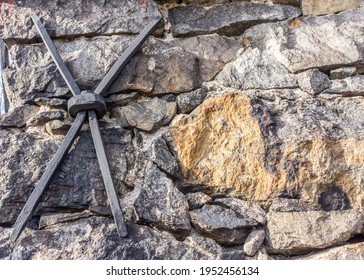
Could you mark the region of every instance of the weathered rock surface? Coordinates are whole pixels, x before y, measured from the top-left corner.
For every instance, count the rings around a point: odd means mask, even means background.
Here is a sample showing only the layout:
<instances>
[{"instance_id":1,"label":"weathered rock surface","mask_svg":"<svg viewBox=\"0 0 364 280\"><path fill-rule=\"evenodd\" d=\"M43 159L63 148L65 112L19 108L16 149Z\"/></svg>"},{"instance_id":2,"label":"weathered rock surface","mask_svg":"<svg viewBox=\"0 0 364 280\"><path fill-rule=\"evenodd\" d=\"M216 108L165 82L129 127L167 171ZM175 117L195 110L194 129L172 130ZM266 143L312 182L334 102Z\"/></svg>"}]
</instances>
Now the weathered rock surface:
<instances>
[{"instance_id":1,"label":"weathered rock surface","mask_svg":"<svg viewBox=\"0 0 364 280\"><path fill-rule=\"evenodd\" d=\"M233 198L218 198L220 199L215 199L214 202L215 203L222 206L227 207L240 214L245 217L252 219L258 222L259 224L264 225L266 222L266 213L258 204L251 202L247 201L243 201L239 199Z\"/></svg>"},{"instance_id":2,"label":"weathered rock surface","mask_svg":"<svg viewBox=\"0 0 364 280\"><path fill-rule=\"evenodd\" d=\"M301 3L301 7L303 15L308 15L313 16L318 15L329 14L338 12L350 9L358 8L362 6L363 2L360 0L333 0L329 1L321 0L302 0Z\"/></svg>"},{"instance_id":3,"label":"weathered rock surface","mask_svg":"<svg viewBox=\"0 0 364 280\"><path fill-rule=\"evenodd\" d=\"M352 66L350 68L350 66L348 67L344 67L336 69L330 71L330 79L344 79L348 77L354 76L358 74L356 67Z\"/></svg>"},{"instance_id":4,"label":"weathered rock surface","mask_svg":"<svg viewBox=\"0 0 364 280\"><path fill-rule=\"evenodd\" d=\"M287 70L270 52L265 50L261 51L257 48L246 48L235 61L229 64L220 72L216 78L216 80L226 86L241 89L255 89L290 88L298 87L297 81L296 77Z\"/></svg>"},{"instance_id":5,"label":"weathered rock surface","mask_svg":"<svg viewBox=\"0 0 364 280\"><path fill-rule=\"evenodd\" d=\"M298 9L293 7L280 5L270 5L258 3L235 2L219 5L213 5L208 7L201 5L190 5L183 7L177 7L169 10L169 17L171 24L171 30L174 36L192 36L204 34L218 33L224 35L240 35L244 30L253 25L264 22L270 21L281 20L298 17L302 12Z\"/></svg>"},{"instance_id":6,"label":"weathered rock surface","mask_svg":"<svg viewBox=\"0 0 364 280\"><path fill-rule=\"evenodd\" d=\"M0 130L0 160L7 163L0 166L0 209L2 213L0 220L0 224L6 224L13 223L33 189L34 185L42 174L48 161L54 155L60 140L56 138L43 138L39 136L22 132L13 132ZM89 132L82 132L75 148L71 151L41 202L36 215L53 212L60 208L77 209L88 209L89 205L107 205L106 195L91 137ZM123 193L125 177L134 172L132 163L133 151L130 132L119 129L102 130L102 136L104 140L114 182L119 193Z\"/></svg>"},{"instance_id":7,"label":"weathered rock surface","mask_svg":"<svg viewBox=\"0 0 364 280\"><path fill-rule=\"evenodd\" d=\"M319 198L332 187L336 186L345 194L352 208L363 208L364 189L360 183L363 175L364 158L363 129L362 116L364 117L363 98L350 99L346 98L320 99L311 98L306 94L298 90L275 90L263 92L254 91L245 93L227 94L221 93L206 100L189 115L179 115L173 120L170 129L179 157L186 185L204 185L212 192L226 191L231 195L242 196L246 199L267 203L280 192L286 192L286 197L299 198L316 207L320 207Z\"/></svg>"},{"instance_id":8,"label":"weathered rock surface","mask_svg":"<svg viewBox=\"0 0 364 280\"><path fill-rule=\"evenodd\" d=\"M324 212L320 211L304 212L269 212L267 220L267 237L271 252L280 253L305 253L316 249L329 247L335 245L342 244L351 237L362 232L364 220L363 213L356 210L350 210L346 211L340 211Z\"/></svg>"},{"instance_id":9,"label":"weathered rock surface","mask_svg":"<svg viewBox=\"0 0 364 280\"><path fill-rule=\"evenodd\" d=\"M244 244L244 245L243 249L245 254L249 256L254 256L258 251L264 241L265 237L265 233L264 230L253 230L248 236Z\"/></svg>"},{"instance_id":10,"label":"weathered rock surface","mask_svg":"<svg viewBox=\"0 0 364 280\"><path fill-rule=\"evenodd\" d=\"M310 17L300 18L290 21L263 24L249 28L244 35L253 47L266 48L276 57L276 59L292 72L300 72L311 68L328 69L335 69L341 66L349 66L359 64L363 64L364 30L364 22L361 20L364 16L364 8L344 12L339 14L317 17Z\"/></svg>"},{"instance_id":11,"label":"weathered rock surface","mask_svg":"<svg viewBox=\"0 0 364 280\"><path fill-rule=\"evenodd\" d=\"M90 212L86 210L86 211L71 213L50 214L46 214L41 216L39 222L39 229L41 229L57 224L76 221L81 219L90 217L92 215L91 212Z\"/></svg>"},{"instance_id":12,"label":"weathered rock surface","mask_svg":"<svg viewBox=\"0 0 364 280\"><path fill-rule=\"evenodd\" d=\"M114 113L116 117L117 122L123 127L135 127L143 131L151 132L170 122L174 116L176 112L176 102L168 102L156 97L153 98L148 98L131 103L126 106L114 108Z\"/></svg>"},{"instance_id":13,"label":"weathered rock surface","mask_svg":"<svg viewBox=\"0 0 364 280\"><path fill-rule=\"evenodd\" d=\"M0 116L0 127L15 127L20 128L26 126L27 121L32 117L35 116L39 109L39 107L31 105L26 105L22 106L16 107L13 110Z\"/></svg>"},{"instance_id":14,"label":"weathered rock surface","mask_svg":"<svg viewBox=\"0 0 364 280\"><path fill-rule=\"evenodd\" d=\"M0 259L15 259L19 260L30 259L100 259L116 259L121 260L134 259L138 260L155 259L215 259L220 258L224 255L223 249L216 245L216 252L207 251L202 247L196 247L193 243L176 241L172 235L166 232L161 232L148 227L130 224L127 225L129 235L125 238L119 237L112 219L101 217L93 217L69 223L64 227L61 223L43 231L26 229L24 233L17 243L13 251L5 244L10 234L10 229L0 229ZM91 246L91 244L97 244L97 246Z\"/></svg>"},{"instance_id":15,"label":"weathered rock surface","mask_svg":"<svg viewBox=\"0 0 364 280\"><path fill-rule=\"evenodd\" d=\"M178 113L183 113L183 114L191 112L194 109L203 102L207 95L207 91L205 88L201 88L191 92L185 93L183 93L177 96L176 101L177 105Z\"/></svg>"},{"instance_id":16,"label":"weathered rock surface","mask_svg":"<svg viewBox=\"0 0 364 280\"><path fill-rule=\"evenodd\" d=\"M301 200L297 199L279 198L275 198L272 203L269 209L269 211L280 212L302 212L313 211L316 209L310 205L306 203Z\"/></svg>"},{"instance_id":17,"label":"weathered rock surface","mask_svg":"<svg viewBox=\"0 0 364 280\"><path fill-rule=\"evenodd\" d=\"M298 80L298 83L301 89L308 93L313 95L317 94L330 87L330 81L327 75L321 72L316 68L315 68L297 74L296 76Z\"/></svg>"},{"instance_id":18,"label":"weathered rock surface","mask_svg":"<svg viewBox=\"0 0 364 280\"><path fill-rule=\"evenodd\" d=\"M158 167L160 169L170 175L175 177L179 177L180 173L179 167L176 158L172 155L166 142L163 138L158 138L152 143L151 148L151 153L150 158Z\"/></svg>"},{"instance_id":19,"label":"weathered rock surface","mask_svg":"<svg viewBox=\"0 0 364 280\"><path fill-rule=\"evenodd\" d=\"M178 235L183 236L187 235L191 228L187 201L183 194L176 188L171 180L152 163L148 163L144 176L144 183L140 190L136 190L137 194L134 204L137 220L142 223L154 226L158 228L170 231Z\"/></svg>"},{"instance_id":20,"label":"weathered rock surface","mask_svg":"<svg viewBox=\"0 0 364 280\"><path fill-rule=\"evenodd\" d=\"M363 96L364 94L364 75L358 75L356 76L350 77L340 80L332 80L331 82L331 86L322 93L333 94L338 94L344 96Z\"/></svg>"},{"instance_id":21,"label":"weathered rock surface","mask_svg":"<svg viewBox=\"0 0 364 280\"><path fill-rule=\"evenodd\" d=\"M360 243L349 244L324 250L301 257L300 257L296 259L305 260L364 260L364 243L360 241Z\"/></svg>"},{"instance_id":22,"label":"weathered rock surface","mask_svg":"<svg viewBox=\"0 0 364 280\"><path fill-rule=\"evenodd\" d=\"M213 239L218 243L228 245L243 244L246 238L250 232L252 227L257 226L257 224L254 220L244 217L238 213L217 205L206 205L201 208L190 212L192 225L201 233Z\"/></svg>"},{"instance_id":23,"label":"weathered rock surface","mask_svg":"<svg viewBox=\"0 0 364 280\"><path fill-rule=\"evenodd\" d=\"M137 1L125 0L121 6L118 0L106 1L94 0L86 2L82 1L48 1L37 0L33 1L27 1L23 7L19 7L12 5L3 4L1 10L1 16L4 21L3 38L7 43L11 43L19 41L32 41L38 36L35 28L30 18L30 14L34 13L41 17L45 24L45 26L52 37L69 37L121 34L134 34L138 33L151 21L156 18L161 16L156 5L153 1Z\"/></svg>"},{"instance_id":24,"label":"weathered rock surface","mask_svg":"<svg viewBox=\"0 0 364 280\"><path fill-rule=\"evenodd\" d=\"M236 53L240 46L240 42L234 38L221 37L216 35L201 36L194 38L167 40L166 41L150 38L145 45L143 51L135 56L113 84L106 95L134 91L158 94L174 92L178 93L191 91L201 86L203 82L212 80L226 63L236 58ZM36 44L37 45L14 45L9 50L12 61L11 65L4 70L3 74L4 84L11 107L15 107L38 98L70 97L69 91L44 46ZM89 38L82 38L72 41L55 41L55 45L62 58L65 62L80 88L92 90L101 80L112 65L132 41L134 36L117 36Z\"/></svg>"},{"instance_id":25,"label":"weathered rock surface","mask_svg":"<svg viewBox=\"0 0 364 280\"><path fill-rule=\"evenodd\" d=\"M230 38L214 34L212 35L200 36L182 39L159 40L151 38L148 45L143 50L144 55L137 54L121 75L110 88L109 93L113 93L123 91L137 90L143 92L152 92L153 94L176 93L188 92L200 87L203 82L212 80L221 70L226 63L236 58L236 54L242 43L235 38Z\"/></svg>"},{"instance_id":26,"label":"weathered rock surface","mask_svg":"<svg viewBox=\"0 0 364 280\"><path fill-rule=\"evenodd\" d=\"M26 124L28 125L26 126L34 126L46 124L48 122L54 120L63 120L67 114L67 112L66 111L58 110L53 110L51 111L39 112L34 116L27 120Z\"/></svg>"},{"instance_id":27,"label":"weathered rock surface","mask_svg":"<svg viewBox=\"0 0 364 280\"><path fill-rule=\"evenodd\" d=\"M186 194L186 196L189 206L189 210L194 210L200 208L204 205L209 203L213 200L209 196L205 194L200 192L195 192L197 193L190 193Z\"/></svg>"}]
</instances>

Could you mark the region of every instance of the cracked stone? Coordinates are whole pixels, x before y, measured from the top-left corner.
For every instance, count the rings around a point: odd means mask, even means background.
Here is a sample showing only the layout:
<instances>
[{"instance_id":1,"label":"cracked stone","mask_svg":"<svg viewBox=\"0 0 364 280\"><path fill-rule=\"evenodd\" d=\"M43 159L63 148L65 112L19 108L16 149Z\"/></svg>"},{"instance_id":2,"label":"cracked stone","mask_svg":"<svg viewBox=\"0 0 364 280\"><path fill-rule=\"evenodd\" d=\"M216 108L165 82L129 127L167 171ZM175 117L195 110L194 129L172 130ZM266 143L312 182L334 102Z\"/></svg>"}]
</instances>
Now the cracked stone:
<instances>
[{"instance_id":1,"label":"cracked stone","mask_svg":"<svg viewBox=\"0 0 364 280\"><path fill-rule=\"evenodd\" d=\"M281 20L298 17L301 13L300 9L294 7L281 5L271 5L260 3L234 2L221 5L204 6L202 5L191 5L180 7L170 9L168 14L171 24L171 30L174 36L194 36L204 34L219 33L217 34L231 36L236 35L240 35L244 30L253 25L269 21Z\"/></svg>"}]
</instances>

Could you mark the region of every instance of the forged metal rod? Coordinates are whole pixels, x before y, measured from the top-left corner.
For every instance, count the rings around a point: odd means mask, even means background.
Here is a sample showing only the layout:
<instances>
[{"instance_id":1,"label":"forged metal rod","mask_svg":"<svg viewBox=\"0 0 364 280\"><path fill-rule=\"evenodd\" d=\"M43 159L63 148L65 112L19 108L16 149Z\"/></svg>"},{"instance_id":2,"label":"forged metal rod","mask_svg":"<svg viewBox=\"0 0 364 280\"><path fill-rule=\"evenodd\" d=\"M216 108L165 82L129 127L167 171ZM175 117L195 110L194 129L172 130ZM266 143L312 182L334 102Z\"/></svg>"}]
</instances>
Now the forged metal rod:
<instances>
[{"instance_id":1,"label":"forged metal rod","mask_svg":"<svg viewBox=\"0 0 364 280\"><path fill-rule=\"evenodd\" d=\"M45 192L48 188L57 172L58 168L62 165L69 150L77 136L86 118L86 112L82 111L77 114L77 115L70 129L61 144L56 153L50 161L39 181L37 183L32 193L28 199L17 219L12 233L9 240L11 242L15 242L19 236L29 220L32 216L36 209L41 199Z\"/></svg>"},{"instance_id":2,"label":"forged metal rod","mask_svg":"<svg viewBox=\"0 0 364 280\"><path fill-rule=\"evenodd\" d=\"M148 24L134 40L130 46L126 50L113 65L102 80L94 91L94 93L102 95L109 87L124 68L129 62L134 55L149 36L154 30L162 19L163 18L161 18L154 20Z\"/></svg>"},{"instance_id":3,"label":"forged metal rod","mask_svg":"<svg viewBox=\"0 0 364 280\"><path fill-rule=\"evenodd\" d=\"M106 154L104 145L102 140L98 122L96 114L94 110L88 110L88 117L94 145L96 152L99 165L102 175L110 206L116 225L118 233L121 237L125 237L127 235L127 231L124 220L123 215L117 194L115 189L108 162Z\"/></svg>"},{"instance_id":4,"label":"forged metal rod","mask_svg":"<svg viewBox=\"0 0 364 280\"><path fill-rule=\"evenodd\" d=\"M37 29L42 39L51 55L53 60L61 74L64 80L68 86L73 95L79 95L81 92L79 88L75 82L71 74L58 53L48 33L43 25L39 19L34 13L31 17L31 18Z\"/></svg>"}]
</instances>

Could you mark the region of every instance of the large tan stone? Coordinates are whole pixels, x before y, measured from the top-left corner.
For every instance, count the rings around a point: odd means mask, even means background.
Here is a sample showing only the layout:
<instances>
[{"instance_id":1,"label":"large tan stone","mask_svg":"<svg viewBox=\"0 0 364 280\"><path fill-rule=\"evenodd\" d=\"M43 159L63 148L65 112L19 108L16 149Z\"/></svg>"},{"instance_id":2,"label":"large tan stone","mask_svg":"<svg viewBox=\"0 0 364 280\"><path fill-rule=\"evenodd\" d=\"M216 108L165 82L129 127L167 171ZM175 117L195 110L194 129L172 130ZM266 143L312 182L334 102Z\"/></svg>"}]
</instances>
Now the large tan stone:
<instances>
[{"instance_id":1,"label":"large tan stone","mask_svg":"<svg viewBox=\"0 0 364 280\"><path fill-rule=\"evenodd\" d=\"M364 142L363 123L359 120L364 117L364 99L360 97L355 99L335 98L331 99L313 98L298 90L277 90L265 92L239 92L219 95L206 100L189 115L177 115L170 127L184 175L184 186L189 187L202 186L213 193L222 191L234 196L267 204L275 197L282 194L296 198L300 197L304 201L325 210L340 210L352 208L364 208L364 189L362 183L364 179Z\"/></svg>"},{"instance_id":2,"label":"large tan stone","mask_svg":"<svg viewBox=\"0 0 364 280\"><path fill-rule=\"evenodd\" d=\"M350 9L358 8L359 7L363 4L363 0L329 0L331 1L323 0L302 0L301 3L301 7L303 15L311 15L313 16L318 15L329 14L338 12Z\"/></svg>"}]
</instances>

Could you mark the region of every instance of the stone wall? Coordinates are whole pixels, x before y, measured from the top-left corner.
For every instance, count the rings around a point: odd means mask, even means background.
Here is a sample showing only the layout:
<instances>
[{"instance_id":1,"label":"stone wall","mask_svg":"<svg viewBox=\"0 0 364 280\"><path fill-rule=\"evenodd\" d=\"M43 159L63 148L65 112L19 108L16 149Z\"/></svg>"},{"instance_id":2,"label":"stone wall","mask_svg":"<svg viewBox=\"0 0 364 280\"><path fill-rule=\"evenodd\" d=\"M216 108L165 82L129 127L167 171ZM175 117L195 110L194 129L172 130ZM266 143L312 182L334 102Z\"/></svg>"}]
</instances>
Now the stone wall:
<instances>
[{"instance_id":1,"label":"stone wall","mask_svg":"<svg viewBox=\"0 0 364 280\"><path fill-rule=\"evenodd\" d=\"M364 259L364 9L361 1L315 0L234 1L220 0L158 0L24 1L1 5L1 35L7 46L10 63L1 73L10 107L10 111L0 117L0 259ZM164 20L104 95L108 108L107 114L100 122L113 177L127 223L128 235L125 239L118 236L109 208L88 125L84 125L80 135L29 224L15 245L7 243L15 221L35 185L72 123L66 111L67 101L71 94L40 39L29 17L34 12L42 19L60 54L82 90L93 90L111 66L148 22L162 15Z\"/></svg>"}]
</instances>

